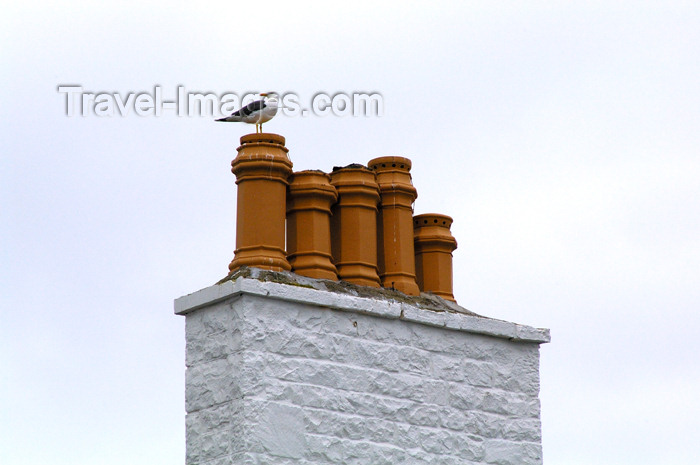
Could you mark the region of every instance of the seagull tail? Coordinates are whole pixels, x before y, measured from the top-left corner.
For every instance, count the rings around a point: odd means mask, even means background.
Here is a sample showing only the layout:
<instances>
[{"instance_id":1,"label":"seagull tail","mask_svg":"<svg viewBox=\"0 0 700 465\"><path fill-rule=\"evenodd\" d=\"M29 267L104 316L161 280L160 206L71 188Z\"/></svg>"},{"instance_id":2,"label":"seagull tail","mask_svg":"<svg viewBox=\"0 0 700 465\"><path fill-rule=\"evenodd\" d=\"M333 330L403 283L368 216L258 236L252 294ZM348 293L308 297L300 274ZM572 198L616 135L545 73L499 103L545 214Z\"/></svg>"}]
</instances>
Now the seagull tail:
<instances>
[{"instance_id":1,"label":"seagull tail","mask_svg":"<svg viewBox=\"0 0 700 465\"><path fill-rule=\"evenodd\" d=\"M229 116L214 120L216 121L221 122L240 122L245 121L240 117L242 116L234 115L229 115Z\"/></svg>"}]
</instances>

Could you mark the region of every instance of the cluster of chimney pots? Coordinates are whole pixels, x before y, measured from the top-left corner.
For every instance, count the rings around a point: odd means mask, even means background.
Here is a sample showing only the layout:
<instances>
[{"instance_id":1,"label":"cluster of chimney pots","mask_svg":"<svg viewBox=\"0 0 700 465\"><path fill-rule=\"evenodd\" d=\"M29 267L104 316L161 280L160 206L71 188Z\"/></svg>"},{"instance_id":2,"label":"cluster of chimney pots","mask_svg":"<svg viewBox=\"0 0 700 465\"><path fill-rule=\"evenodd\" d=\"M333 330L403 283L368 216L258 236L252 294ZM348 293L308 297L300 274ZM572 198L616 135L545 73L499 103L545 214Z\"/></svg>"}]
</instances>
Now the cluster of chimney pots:
<instances>
[{"instance_id":1,"label":"cluster of chimney pots","mask_svg":"<svg viewBox=\"0 0 700 465\"><path fill-rule=\"evenodd\" d=\"M413 216L413 203L418 195L410 176L411 160L396 156L379 157L369 161L368 166L353 164L341 168L335 167L330 175L318 170L293 171L283 136L269 133L243 135L237 156L231 163L238 187L236 248L234 258L228 268L232 272L244 265L275 271L289 271L312 278L345 281L359 285L394 289L413 296L425 291L454 302L452 279L452 253L458 245L450 230L452 220L449 216L432 213Z\"/></svg>"}]
</instances>

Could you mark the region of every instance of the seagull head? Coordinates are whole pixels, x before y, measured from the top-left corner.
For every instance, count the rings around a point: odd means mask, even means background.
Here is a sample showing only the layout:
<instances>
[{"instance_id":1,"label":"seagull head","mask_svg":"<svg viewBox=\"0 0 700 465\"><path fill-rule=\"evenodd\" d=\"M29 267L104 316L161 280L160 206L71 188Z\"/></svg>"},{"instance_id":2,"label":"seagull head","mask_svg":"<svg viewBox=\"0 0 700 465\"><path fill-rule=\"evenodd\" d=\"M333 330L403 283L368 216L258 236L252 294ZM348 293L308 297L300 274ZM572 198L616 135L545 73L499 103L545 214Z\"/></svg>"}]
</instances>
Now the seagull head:
<instances>
[{"instance_id":1,"label":"seagull head","mask_svg":"<svg viewBox=\"0 0 700 465\"><path fill-rule=\"evenodd\" d=\"M268 98L278 98L278 94L275 92L267 92L265 93L260 93L260 96Z\"/></svg>"}]
</instances>

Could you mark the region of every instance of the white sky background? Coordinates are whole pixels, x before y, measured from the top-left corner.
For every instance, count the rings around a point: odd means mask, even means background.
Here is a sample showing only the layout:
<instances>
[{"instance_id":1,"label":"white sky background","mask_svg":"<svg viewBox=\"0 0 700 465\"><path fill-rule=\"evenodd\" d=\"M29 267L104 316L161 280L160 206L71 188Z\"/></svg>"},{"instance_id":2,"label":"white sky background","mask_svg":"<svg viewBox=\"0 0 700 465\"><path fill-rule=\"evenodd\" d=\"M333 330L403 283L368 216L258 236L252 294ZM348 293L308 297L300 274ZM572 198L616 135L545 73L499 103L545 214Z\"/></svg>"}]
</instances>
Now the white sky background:
<instances>
[{"instance_id":1,"label":"white sky background","mask_svg":"<svg viewBox=\"0 0 700 465\"><path fill-rule=\"evenodd\" d=\"M295 92L308 101L315 92L379 91L385 98L383 118L276 117L264 130L285 135L295 169L330 168L386 155L403 155L413 160L413 179L419 193L415 213L442 212L455 218L455 295L462 306L488 316L552 329L552 341L541 350L543 445L547 465L697 465L700 449L700 7L697 2L458 2L448 4L367 2L349 5L237 2L74 2L4 4L0 25L1 140L0 189L0 462L4 465L166 465L184 463L184 318L173 315L172 299L210 285L225 275L235 247L235 183L229 166L240 136L255 129L250 125L213 123L210 117L179 118L166 111L162 117L66 117L59 84L78 84L91 91L143 92L161 84L168 99L180 83L190 90Z\"/></svg>"}]
</instances>

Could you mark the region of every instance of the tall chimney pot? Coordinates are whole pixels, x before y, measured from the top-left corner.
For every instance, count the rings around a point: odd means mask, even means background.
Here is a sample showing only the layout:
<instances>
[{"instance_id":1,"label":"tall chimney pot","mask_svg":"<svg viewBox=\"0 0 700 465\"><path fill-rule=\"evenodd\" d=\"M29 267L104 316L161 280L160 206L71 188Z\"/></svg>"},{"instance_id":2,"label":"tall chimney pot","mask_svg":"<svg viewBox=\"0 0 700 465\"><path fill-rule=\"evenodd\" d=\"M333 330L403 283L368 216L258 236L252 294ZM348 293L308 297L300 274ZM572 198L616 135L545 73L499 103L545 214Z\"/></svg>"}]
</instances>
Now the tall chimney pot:
<instances>
[{"instance_id":1,"label":"tall chimney pot","mask_svg":"<svg viewBox=\"0 0 700 465\"><path fill-rule=\"evenodd\" d=\"M276 134L264 133L243 135L240 140L241 144L238 148L238 155L231 163L238 187L237 204L236 248L234 258L228 268L231 272L243 265L277 271L288 271L292 269L286 258L285 247L285 209L288 178L292 171L292 163L287 154L284 137Z\"/></svg>"},{"instance_id":2,"label":"tall chimney pot","mask_svg":"<svg viewBox=\"0 0 700 465\"><path fill-rule=\"evenodd\" d=\"M312 278L338 280L336 267L332 264L330 229L331 206L337 199L336 188L330 184L330 175L313 169L293 173L289 180L289 187L287 199L287 257L295 273Z\"/></svg>"},{"instance_id":3,"label":"tall chimney pot","mask_svg":"<svg viewBox=\"0 0 700 465\"><path fill-rule=\"evenodd\" d=\"M334 168L331 174L331 184L336 187L338 194L338 201L332 209L331 234L332 254L340 279L359 285L381 287L377 271L377 207L379 196L375 173L358 163L342 168Z\"/></svg>"},{"instance_id":4,"label":"tall chimney pot","mask_svg":"<svg viewBox=\"0 0 700 465\"><path fill-rule=\"evenodd\" d=\"M450 231L450 227L453 221L451 217L445 215L431 213L414 216L415 261L418 285L422 291L432 293L448 300L455 301L453 294L453 283L452 252L457 248L457 243Z\"/></svg>"},{"instance_id":5,"label":"tall chimney pot","mask_svg":"<svg viewBox=\"0 0 700 465\"><path fill-rule=\"evenodd\" d=\"M409 295L419 295L420 291L416 279L412 218L413 212L412 206L417 196L417 192L411 181L410 169L412 165L409 159L396 156L387 156L370 160L369 167L376 172L381 198L378 225L378 266L383 288L394 288Z\"/></svg>"}]
</instances>

